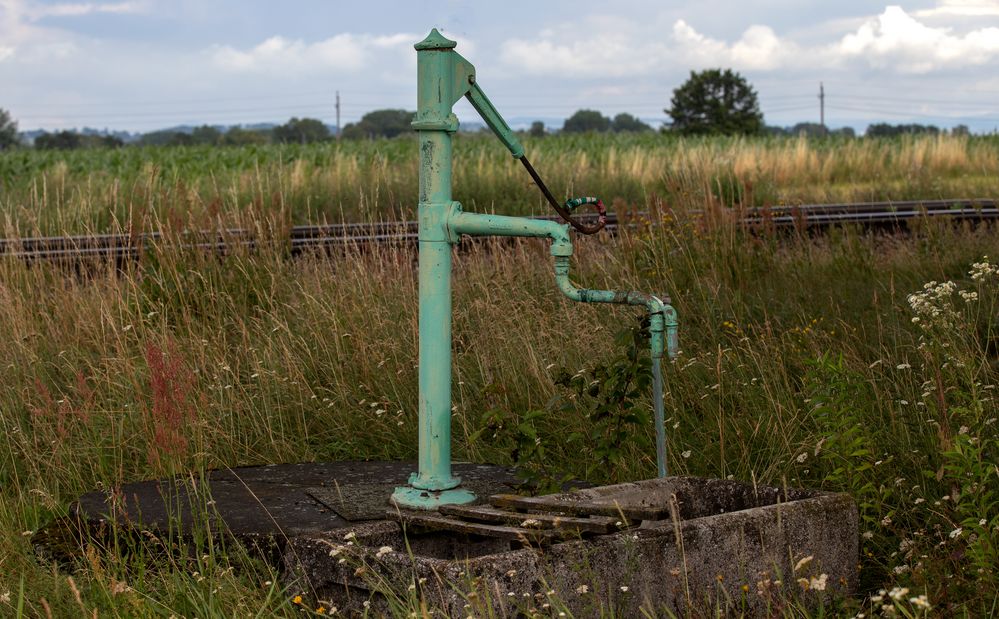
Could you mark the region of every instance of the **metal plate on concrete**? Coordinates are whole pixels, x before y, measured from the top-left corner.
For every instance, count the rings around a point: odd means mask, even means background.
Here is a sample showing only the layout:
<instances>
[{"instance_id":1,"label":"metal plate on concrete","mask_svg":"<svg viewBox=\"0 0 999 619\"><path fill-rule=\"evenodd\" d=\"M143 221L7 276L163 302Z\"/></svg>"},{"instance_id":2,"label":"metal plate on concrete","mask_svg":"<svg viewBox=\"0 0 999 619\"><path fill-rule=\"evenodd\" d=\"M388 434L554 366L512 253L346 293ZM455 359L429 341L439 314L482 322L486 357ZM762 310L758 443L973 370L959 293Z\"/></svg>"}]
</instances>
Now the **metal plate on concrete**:
<instances>
[{"instance_id":1,"label":"metal plate on concrete","mask_svg":"<svg viewBox=\"0 0 999 619\"><path fill-rule=\"evenodd\" d=\"M188 533L197 530L218 534L229 534L242 539L271 539L279 544L298 535L317 534L348 526L352 520L384 518L388 498L395 486L404 485L415 466L413 462L346 461L342 462L267 465L210 471L201 476L190 476L130 483L110 491L94 491L81 496L71 507L70 517L57 526L75 528L67 537L71 539L85 539L89 532L105 527L108 522L133 530ZM518 482L512 470L498 465L454 464L454 472L464 480L464 484L485 496L498 492L509 492ZM330 498L337 487L348 492L350 500L336 503ZM44 530L39 532L38 543L43 545L49 536Z\"/></svg>"}]
</instances>

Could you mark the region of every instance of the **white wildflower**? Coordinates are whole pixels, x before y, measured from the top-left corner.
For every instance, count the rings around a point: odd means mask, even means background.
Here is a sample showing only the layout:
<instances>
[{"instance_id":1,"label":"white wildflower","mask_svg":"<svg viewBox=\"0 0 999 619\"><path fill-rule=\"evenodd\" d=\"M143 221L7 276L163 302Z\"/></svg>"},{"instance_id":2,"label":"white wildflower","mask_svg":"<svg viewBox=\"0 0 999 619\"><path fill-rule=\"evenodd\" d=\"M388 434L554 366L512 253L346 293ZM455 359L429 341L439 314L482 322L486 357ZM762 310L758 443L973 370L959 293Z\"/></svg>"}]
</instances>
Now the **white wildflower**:
<instances>
[{"instance_id":1,"label":"white wildflower","mask_svg":"<svg viewBox=\"0 0 999 619\"><path fill-rule=\"evenodd\" d=\"M928 610L931 608L926 595L918 595L920 596L909 598L910 604L917 608Z\"/></svg>"},{"instance_id":2,"label":"white wildflower","mask_svg":"<svg viewBox=\"0 0 999 619\"><path fill-rule=\"evenodd\" d=\"M824 591L826 588L828 578L827 574L823 573L818 577L811 577L809 584L811 589L818 591Z\"/></svg>"},{"instance_id":3,"label":"white wildflower","mask_svg":"<svg viewBox=\"0 0 999 619\"><path fill-rule=\"evenodd\" d=\"M587 584L582 584L576 588L576 593L579 594L586 594L589 592L589 588Z\"/></svg>"},{"instance_id":4,"label":"white wildflower","mask_svg":"<svg viewBox=\"0 0 999 619\"><path fill-rule=\"evenodd\" d=\"M895 601L901 601L909 593L909 589L904 587L894 587L888 594L891 599Z\"/></svg>"},{"instance_id":5,"label":"white wildflower","mask_svg":"<svg viewBox=\"0 0 999 619\"><path fill-rule=\"evenodd\" d=\"M963 532L963 528L959 527L950 532L949 534L949 538L952 539L956 539L956 538L961 536Z\"/></svg>"},{"instance_id":6,"label":"white wildflower","mask_svg":"<svg viewBox=\"0 0 999 619\"><path fill-rule=\"evenodd\" d=\"M393 552L393 548L390 546L381 546L376 553L376 557L380 559L381 558L390 553Z\"/></svg>"}]
</instances>

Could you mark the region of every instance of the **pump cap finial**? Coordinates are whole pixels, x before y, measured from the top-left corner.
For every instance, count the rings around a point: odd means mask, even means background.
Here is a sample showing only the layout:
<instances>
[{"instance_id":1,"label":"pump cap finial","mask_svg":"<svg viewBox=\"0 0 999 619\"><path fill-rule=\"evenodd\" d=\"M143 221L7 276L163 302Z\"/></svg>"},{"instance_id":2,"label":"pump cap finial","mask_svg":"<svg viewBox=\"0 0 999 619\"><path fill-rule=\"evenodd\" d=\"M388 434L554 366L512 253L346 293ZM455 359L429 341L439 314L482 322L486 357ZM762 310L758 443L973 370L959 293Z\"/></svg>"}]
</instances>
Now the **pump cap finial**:
<instances>
[{"instance_id":1,"label":"pump cap finial","mask_svg":"<svg viewBox=\"0 0 999 619\"><path fill-rule=\"evenodd\" d=\"M446 38L434 27L429 35L423 40L414 45L416 50L449 49L456 48L457 42Z\"/></svg>"}]
</instances>

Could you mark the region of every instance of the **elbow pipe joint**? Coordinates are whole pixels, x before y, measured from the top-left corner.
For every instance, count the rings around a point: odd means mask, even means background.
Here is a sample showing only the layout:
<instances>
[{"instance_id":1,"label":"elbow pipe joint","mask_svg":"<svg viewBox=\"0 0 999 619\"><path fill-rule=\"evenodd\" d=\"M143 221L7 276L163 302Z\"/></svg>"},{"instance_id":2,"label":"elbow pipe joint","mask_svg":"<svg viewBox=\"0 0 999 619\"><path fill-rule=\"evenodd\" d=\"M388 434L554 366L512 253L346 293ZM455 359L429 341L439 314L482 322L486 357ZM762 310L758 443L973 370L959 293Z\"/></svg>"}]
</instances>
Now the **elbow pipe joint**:
<instances>
[{"instance_id":1,"label":"elbow pipe joint","mask_svg":"<svg viewBox=\"0 0 999 619\"><path fill-rule=\"evenodd\" d=\"M635 291L622 291L583 289L576 287L569 279L569 257L556 255L554 268L557 287L566 297L574 301L588 303L603 303L624 304L645 307L650 317L650 351L653 358L663 358L664 352L672 358L676 356L678 348L678 323L676 310L672 306L653 295Z\"/></svg>"}]
</instances>

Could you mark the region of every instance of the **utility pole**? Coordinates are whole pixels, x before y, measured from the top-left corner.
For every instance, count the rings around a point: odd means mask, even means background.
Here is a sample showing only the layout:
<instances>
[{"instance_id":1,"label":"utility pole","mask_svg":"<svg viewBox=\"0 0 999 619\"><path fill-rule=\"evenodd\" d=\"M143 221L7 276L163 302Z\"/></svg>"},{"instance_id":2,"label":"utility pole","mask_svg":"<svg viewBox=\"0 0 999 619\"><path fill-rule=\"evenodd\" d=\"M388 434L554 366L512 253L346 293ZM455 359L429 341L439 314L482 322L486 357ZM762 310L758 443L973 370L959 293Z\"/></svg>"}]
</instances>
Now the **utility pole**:
<instances>
[{"instance_id":1,"label":"utility pole","mask_svg":"<svg viewBox=\"0 0 999 619\"><path fill-rule=\"evenodd\" d=\"M335 104L336 116L336 138L339 142L341 133L340 116L341 108L339 91L336 91L336 100Z\"/></svg>"},{"instance_id":2,"label":"utility pole","mask_svg":"<svg viewBox=\"0 0 999 619\"><path fill-rule=\"evenodd\" d=\"M820 102L820 124L824 131L826 127L824 117L824 87L822 82L820 82L819 100Z\"/></svg>"}]
</instances>

